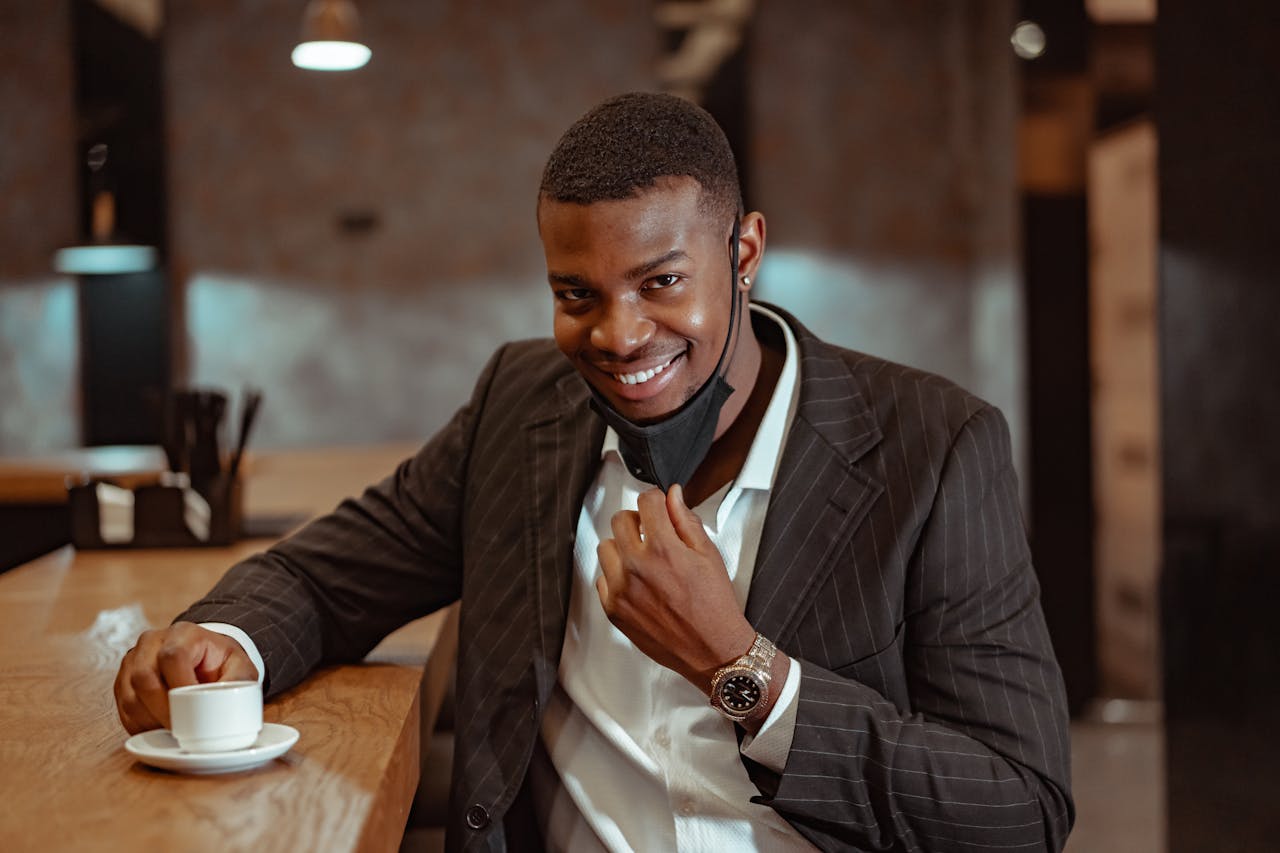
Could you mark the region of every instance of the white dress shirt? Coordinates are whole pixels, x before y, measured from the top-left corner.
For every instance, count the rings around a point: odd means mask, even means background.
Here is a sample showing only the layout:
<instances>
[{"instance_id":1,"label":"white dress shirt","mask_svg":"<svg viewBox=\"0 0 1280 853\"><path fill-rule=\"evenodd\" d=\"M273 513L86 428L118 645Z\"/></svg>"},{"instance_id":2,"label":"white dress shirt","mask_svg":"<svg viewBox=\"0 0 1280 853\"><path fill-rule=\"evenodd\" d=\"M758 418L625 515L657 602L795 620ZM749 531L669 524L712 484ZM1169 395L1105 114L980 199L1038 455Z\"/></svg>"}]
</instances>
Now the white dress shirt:
<instances>
[{"instance_id":1,"label":"white dress shirt","mask_svg":"<svg viewBox=\"0 0 1280 853\"><path fill-rule=\"evenodd\" d=\"M653 487L633 477L622 461L615 432L606 431L600 471L585 496L577 528L569 618L556 687L542 721L542 740L560 781L560 791L539 806L550 850L670 851L785 850L813 848L771 808L749 802L758 792L743 766L733 724L710 707L707 696L681 676L646 657L606 618L594 584L600 570L596 549L602 538L612 538L610 520L618 510L636 510L638 494ZM751 308L776 323L786 340L786 359L771 400L738 477L694 509L723 558L740 608L745 608L766 511L783 444L797 402L798 352L792 333L779 317L758 305ZM794 659L776 704L755 738L744 739L741 753L781 773L793 737L800 672Z\"/></svg>"},{"instance_id":2,"label":"white dress shirt","mask_svg":"<svg viewBox=\"0 0 1280 853\"><path fill-rule=\"evenodd\" d=\"M812 846L771 808L749 802L758 793L741 761L734 725L709 706L708 697L679 675L644 656L605 616L594 585L600 570L596 549L602 537L612 537L610 519L620 509L636 510L638 494L653 487L633 477L621 460L616 432L606 430L601 469L585 497L577 528L570 607L558 681L543 717L541 736L555 774L532 770L555 789L537 796L549 851L637 851L812 850ZM799 351L791 330L774 312L753 303L751 310L776 324L786 341L786 361L739 476L693 509L721 553L740 608L745 608L763 524L783 445L798 402ZM793 658L775 705L756 735L743 738L740 753L778 772L783 770L793 737L801 667ZM201 623L240 642L258 669L260 683L265 675L261 654L241 629L224 623Z\"/></svg>"}]
</instances>

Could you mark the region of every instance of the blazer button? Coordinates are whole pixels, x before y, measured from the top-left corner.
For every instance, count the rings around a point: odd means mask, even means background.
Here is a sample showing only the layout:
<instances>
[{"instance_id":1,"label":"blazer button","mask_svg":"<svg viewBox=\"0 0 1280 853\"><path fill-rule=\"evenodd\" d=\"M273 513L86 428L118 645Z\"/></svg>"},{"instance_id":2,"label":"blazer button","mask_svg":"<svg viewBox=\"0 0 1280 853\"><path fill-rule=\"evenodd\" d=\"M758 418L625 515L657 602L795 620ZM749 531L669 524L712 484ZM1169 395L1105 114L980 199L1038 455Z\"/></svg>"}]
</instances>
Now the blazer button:
<instances>
[{"instance_id":1,"label":"blazer button","mask_svg":"<svg viewBox=\"0 0 1280 853\"><path fill-rule=\"evenodd\" d=\"M473 804L467 810L465 816L466 823L468 827L474 830L479 830L484 828L489 824L490 818L489 814L485 808L478 804Z\"/></svg>"}]
</instances>

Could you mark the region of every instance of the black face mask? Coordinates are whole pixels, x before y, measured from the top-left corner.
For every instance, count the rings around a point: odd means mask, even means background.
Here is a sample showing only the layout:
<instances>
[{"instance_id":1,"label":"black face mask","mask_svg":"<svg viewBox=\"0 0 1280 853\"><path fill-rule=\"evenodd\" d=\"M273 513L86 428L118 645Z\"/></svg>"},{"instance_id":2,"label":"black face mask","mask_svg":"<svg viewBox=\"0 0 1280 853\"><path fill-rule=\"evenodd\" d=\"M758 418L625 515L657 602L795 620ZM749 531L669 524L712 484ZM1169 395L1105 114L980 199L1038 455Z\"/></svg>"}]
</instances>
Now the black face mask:
<instances>
[{"instance_id":1,"label":"black face mask","mask_svg":"<svg viewBox=\"0 0 1280 853\"><path fill-rule=\"evenodd\" d=\"M726 361L736 325L739 296L737 290L739 223L735 218L731 240L731 304L729 333L715 370L701 388L673 414L654 424L640 425L624 417L604 396L588 383L592 398L591 405L618 435L621 454L629 471L638 479L658 486L665 492L674 484L685 485L703 461L714 439L720 411L735 390L725 381L721 368L727 373Z\"/></svg>"}]
</instances>

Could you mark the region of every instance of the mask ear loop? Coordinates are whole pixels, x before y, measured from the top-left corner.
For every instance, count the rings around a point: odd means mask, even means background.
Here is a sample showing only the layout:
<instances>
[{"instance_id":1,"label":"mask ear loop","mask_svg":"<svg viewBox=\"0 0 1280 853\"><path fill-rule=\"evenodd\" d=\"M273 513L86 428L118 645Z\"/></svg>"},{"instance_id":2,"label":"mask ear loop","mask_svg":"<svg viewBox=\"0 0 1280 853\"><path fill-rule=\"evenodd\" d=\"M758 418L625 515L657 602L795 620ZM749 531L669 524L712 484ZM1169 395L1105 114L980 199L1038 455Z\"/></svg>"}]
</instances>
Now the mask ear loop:
<instances>
[{"instance_id":1,"label":"mask ear loop","mask_svg":"<svg viewBox=\"0 0 1280 853\"><path fill-rule=\"evenodd\" d=\"M728 337L713 375L719 375L724 378L720 368L725 365L726 359L731 360L736 351L739 336L735 336L739 301L739 295L737 291L739 256L740 222L736 216L732 227L731 242L731 308ZM732 353L729 351L732 343Z\"/></svg>"}]
</instances>

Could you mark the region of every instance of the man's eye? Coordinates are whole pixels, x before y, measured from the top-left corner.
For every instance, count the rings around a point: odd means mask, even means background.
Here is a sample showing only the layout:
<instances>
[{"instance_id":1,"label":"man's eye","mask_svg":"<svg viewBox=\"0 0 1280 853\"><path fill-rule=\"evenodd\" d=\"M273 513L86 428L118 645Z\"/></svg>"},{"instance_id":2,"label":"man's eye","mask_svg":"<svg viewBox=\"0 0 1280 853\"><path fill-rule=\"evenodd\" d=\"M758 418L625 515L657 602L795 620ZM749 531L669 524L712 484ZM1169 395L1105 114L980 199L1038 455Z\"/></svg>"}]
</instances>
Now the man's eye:
<instances>
[{"instance_id":1,"label":"man's eye","mask_svg":"<svg viewBox=\"0 0 1280 853\"><path fill-rule=\"evenodd\" d=\"M660 289L672 286L680 280L679 276L672 274L664 274L651 278L649 284L651 289Z\"/></svg>"},{"instance_id":2,"label":"man's eye","mask_svg":"<svg viewBox=\"0 0 1280 853\"><path fill-rule=\"evenodd\" d=\"M591 292L584 288L568 288L556 290L556 296L559 300L567 302L575 302L584 300L590 298Z\"/></svg>"}]
</instances>

